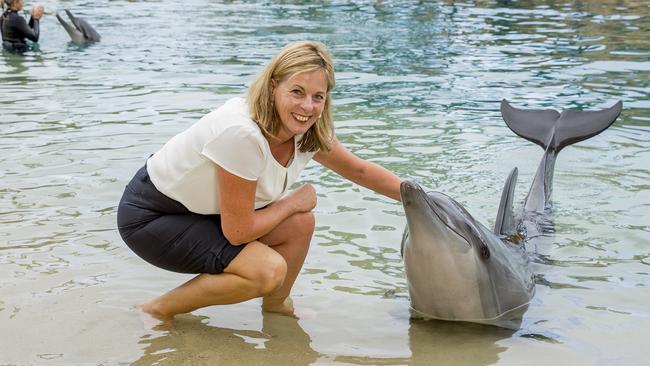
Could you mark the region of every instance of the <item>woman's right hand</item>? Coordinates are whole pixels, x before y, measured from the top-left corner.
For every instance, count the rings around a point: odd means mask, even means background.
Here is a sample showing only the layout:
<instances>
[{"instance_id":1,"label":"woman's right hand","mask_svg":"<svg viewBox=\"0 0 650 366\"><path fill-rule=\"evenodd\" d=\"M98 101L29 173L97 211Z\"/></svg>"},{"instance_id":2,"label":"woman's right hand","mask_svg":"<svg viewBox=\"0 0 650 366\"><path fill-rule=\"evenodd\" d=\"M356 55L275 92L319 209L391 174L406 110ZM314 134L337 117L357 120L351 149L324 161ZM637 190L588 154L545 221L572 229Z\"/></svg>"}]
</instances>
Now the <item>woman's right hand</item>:
<instances>
[{"instance_id":1,"label":"woman's right hand","mask_svg":"<svg viewBox=\"0 0 650 366\"><path fill-rule=\"evenodd\" d=\"M297 212L309 212L316 206L317 200L316 192L311 184L306 184L287 194L284 198L288 202L290 203L292 208Z\"/></svg>"}]
</instances>

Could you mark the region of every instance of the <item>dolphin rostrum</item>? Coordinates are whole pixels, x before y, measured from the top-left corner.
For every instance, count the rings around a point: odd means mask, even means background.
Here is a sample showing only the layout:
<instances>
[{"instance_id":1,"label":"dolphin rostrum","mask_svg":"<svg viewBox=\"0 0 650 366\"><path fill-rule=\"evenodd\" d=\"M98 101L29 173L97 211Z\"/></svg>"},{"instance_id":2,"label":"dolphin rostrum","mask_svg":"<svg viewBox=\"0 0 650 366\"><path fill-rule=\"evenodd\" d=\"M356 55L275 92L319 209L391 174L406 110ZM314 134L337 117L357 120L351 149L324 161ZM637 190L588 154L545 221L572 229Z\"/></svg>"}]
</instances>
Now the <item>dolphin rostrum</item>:
<instances>
[{"instance_id":1,"label":"dolphin rostrum","mask_svg":"<svg viewBox=\"0 0 650 366\"><path fill-rule=\"evenodd\" d=\"M63 19L57 12L56 16L60 23L68 33L73 43L80 44L84 44L88 42L100 42L101 37L95 29L84 19L74 16L69 10L65 9L65 11L69 18L72 25L63 20Z\"/></svg>"},{"instance_id":2,"label":"dolphin rostrum","mask_svg":"<svg viewBox=\"0 0 650 366\"><path fill-rule=\"evenodd\" d=\"M401 196L407 222L402 241L402 250L413 316L452 321L463 321L487 324L514 329L520 328L522 317L535 293L534 273L531 268L528 252L534 252L534 239L542 236L549 228L553 171L557 154L566 146L592 137L606 129L616 120L623 108L620 101L610 108L599 111L584 111L566 110L560 113L554 110L525 110L514 108L504 99L501 104L502 117L510 129L518 135L540 145L545 151L521 211L514 215L512 205L518 170L514 167L506 180L493 232L474 219L464 207L450 197L438 192L425 192L416 182L404 181L401 185Z\"/></svg>"}]
</instances>

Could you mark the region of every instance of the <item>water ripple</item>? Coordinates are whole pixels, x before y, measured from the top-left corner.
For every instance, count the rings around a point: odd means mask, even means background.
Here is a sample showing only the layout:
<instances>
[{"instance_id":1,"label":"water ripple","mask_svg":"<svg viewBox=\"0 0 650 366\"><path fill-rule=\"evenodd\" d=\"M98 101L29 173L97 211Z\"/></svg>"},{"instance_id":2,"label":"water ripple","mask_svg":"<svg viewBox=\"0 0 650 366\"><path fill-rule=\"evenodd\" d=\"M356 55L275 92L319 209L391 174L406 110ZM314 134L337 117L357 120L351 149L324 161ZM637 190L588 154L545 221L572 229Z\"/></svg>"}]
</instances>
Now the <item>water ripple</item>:
<instances>
[{"instance_id":1,"label":"water ripple","mask_svg":"<svg viewBox=\"0 0 650 366\"><path fill-rule=\"evenodd\" d=\"M338 83L333 96L338 138L355 153L457 199L481 222L492 224L504 179L511 168L520 167L515 203L523 201L543 151L510 132L500 118L499 103L505 97L519 107L596 110L622 100L625 108L615 125L601 134L562 151L556 166L554 192L555 226L548 251L533 259L539 288L519 334L502 335L469 327L408 321L408 291L398 250L405 221L401 205L353 184L312 162L302 174L301 183L312 183L318 192L317 225L309 256L296 285L297 305L319 310L315 319L300 319L303 347L326 363L429 364L439 354L445 364L518 364L532 356L579 364L594 364L607 360L637 365L647 358L637 340L647 339L650 229L646 221L650 207L650 97L650 9L645 1L555 2L544 1L330 2L192 2L134 1L45 3L50 15L66 6L91 22L103 34L101 43L80 47L69 43L68 36L49 14L41 23L41 52L29 52L23 56L0 53L0 225L0 269L2 294L0 326L10 331L20 329L31 342L3 338L2 364L28 364L46 361L64 364L121 363L142 356L140 330L124 328L133 321L130 313L111 313L111 319L125 326L102 329L109 310L128 308L143 296L155 296L179 284L177 276L164 277L127 250L115 229L116 206L125 184L146 159L168 139L232 96L241 95L272 54L287 42L309 38L325 42L335 57ZM196 363L211 346L200 339L237 338L250 333L205 325L200 318L186 333L150 338L155 360L189 354ZM58 342L44 350L36 345L53 343L28 330L56 334L78 346L78 335L98 334L95 339L116 345L105 351L92 347L92 358ZM226 310L209 318L226 328L248 328L259 313L257 306L250 316ZM53 329L51 319L34 324L25 314L55 313L69 326ZM243 361L254 354L252 346L235 353ZM278 337L261 337L255 348L278 341ZM193 331L212 336L191 338ZM79 319L78 308L84 308L84 321Z\"/></svg>"}]
</instances>

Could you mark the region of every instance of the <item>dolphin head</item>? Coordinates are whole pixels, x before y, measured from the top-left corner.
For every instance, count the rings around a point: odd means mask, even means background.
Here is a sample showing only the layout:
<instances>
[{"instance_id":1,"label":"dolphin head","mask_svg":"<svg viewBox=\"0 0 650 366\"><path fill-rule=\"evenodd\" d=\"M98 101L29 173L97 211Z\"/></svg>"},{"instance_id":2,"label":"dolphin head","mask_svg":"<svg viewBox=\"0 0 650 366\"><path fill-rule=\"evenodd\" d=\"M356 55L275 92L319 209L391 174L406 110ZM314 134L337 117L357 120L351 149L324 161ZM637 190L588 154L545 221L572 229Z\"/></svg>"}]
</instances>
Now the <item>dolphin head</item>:
<instances>
[{"instance_id":1,"label":"dolphin head","mask_svg":"<svg viewBox=\"0 0 650 366\"><path fill-rule=\"evenodd\" d=\"M498 325L510 321L510 312L527 304L535 291L525 251L504 243L488 229L473 218L465 208L450 197L438 192L425 192L416 182L404 181L400 188L407 224L402 243L402 248L412 308L421 315L438 319L480 322Z\"/></svg>"},{"instance_id":2,"label":"dolphin head","mask_svg":"<svg viewBox=\"0 0 650 366\"><path fill-rule=\"evenodd\" d=\"M73 43L81 43L85 42L82 32L78 30L71 18L71 24L67 22L66 22L57 12L56 17L65 30L69 35Z\"/></svg>"},{"instance_id":3,"label":"dolphin head","mask_svg":"<svg viewBox=\"0 0 650 366\"><path fill-rule=\"evenodd\" d=\"M88 42L96 42L100 41L101 37L89 23L83 19L76 17L73 13L66 9L65 12L70 20L71 25L65 21L58 13L56 15L57 19L69 35L73 43L82 44Z\"/></svg>"},{"instance_id":4,"label":"dolphin head","mask_svg":"<svg viewBox=\"0 0 650 366\"><path fill-rule=\"evenodd\" d=\"M407 220L407 226L410 237L418 243L427 242L427 246L440 254L449 252L458 253L467 259L479 257L483 259L489 258L490 254L489 248L484 244L486 240L483 236L480 226L463 206L447 195L437 192L426 193L416 182L404 181L400 187L400 191Z\"/></svg>"}]
</instances>

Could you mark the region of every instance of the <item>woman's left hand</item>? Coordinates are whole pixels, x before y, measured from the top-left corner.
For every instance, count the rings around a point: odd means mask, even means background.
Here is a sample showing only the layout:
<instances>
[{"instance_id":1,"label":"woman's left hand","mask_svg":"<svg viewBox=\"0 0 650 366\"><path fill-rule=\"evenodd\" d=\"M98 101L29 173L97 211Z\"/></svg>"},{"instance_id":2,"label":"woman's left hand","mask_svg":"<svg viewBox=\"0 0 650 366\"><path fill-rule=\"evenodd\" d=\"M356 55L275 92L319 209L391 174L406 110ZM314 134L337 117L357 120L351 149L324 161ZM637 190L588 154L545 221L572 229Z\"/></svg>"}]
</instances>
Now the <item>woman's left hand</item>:
<instances>
[{"instance_id":1,"label":"woman's left hand","mask_svg":"<svg viewBox=\"0 0 650 366\"><path fill-rule=\"evenodd\" d=\"M39 4L38 4L34 6L32 10L31 17L36 20L38 20L42 18L44 12L44 8L43 5Z\"/></svg>"}]
</instances>

